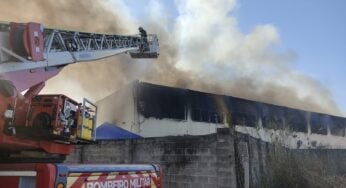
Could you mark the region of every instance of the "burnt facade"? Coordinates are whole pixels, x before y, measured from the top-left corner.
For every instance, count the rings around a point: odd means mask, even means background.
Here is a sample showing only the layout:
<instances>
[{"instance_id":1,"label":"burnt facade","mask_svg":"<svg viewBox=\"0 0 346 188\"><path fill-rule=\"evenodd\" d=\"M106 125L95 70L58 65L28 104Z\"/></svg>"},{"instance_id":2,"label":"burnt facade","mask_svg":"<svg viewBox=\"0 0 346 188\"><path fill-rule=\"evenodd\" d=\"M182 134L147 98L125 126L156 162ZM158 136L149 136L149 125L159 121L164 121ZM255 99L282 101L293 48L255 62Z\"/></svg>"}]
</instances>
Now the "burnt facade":
<instances>
[{"instance_id":1,"label":"burnt facade","mask_svg":"<svg viewBox=\"0 0 346 188\"><path fill-rule=\"evenodd\" d=\"M138 113L146 118L163 119L170 119L178 121L187 121L218 124L226 124L226 120L229 115L233 125L252 127L261 127L269 129L281 129L290 130L296 132L310 133L324 135L345 136L345 131L346 119L342 117L338 117L329 115L295 109L259 102L229 96L219 95L184 89L162 86L141 82L135 83L135 103Z\"/></svg>"}]
</instances>

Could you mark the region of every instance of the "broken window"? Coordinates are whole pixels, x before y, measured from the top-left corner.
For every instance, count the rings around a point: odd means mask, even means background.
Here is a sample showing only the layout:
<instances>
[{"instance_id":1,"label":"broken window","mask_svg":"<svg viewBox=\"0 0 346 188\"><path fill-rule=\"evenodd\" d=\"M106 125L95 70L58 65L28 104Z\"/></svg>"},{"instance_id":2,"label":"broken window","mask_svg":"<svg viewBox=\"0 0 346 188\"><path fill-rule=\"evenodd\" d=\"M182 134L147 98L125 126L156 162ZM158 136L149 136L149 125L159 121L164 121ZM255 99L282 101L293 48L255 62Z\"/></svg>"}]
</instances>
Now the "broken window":
<instances>
[{"instance_id":1,"label":"broken window","mask_svg":"<svg viewBox=\"0 0 346 188\"><path fill-rule=\"evenodd\" d=\"M232 97L228 97L228 107L231 114L232 122L233 125L241 125L245 126L254 127L256 126L258 122L258 118L259 110L257 107L258 102L237 98Z\"/></svg>"},{"instance_id":2,"label":"broken window","mask_svg":"<svg viewBox=\"0 0 346 188\"><path fill-rule=\"evenodd\" d=\"M191 109L191 119L194 121L202 122L217 123L222 123L224 122L224 118L223 114L217 112L213 112L205 110L197 109Z\"/></svg>"},{"instance_id":3,"label":"broken window","mask_svg":"<svg viewBox=\"0 0 346 188\"><path fill-rule=\"evenodd\" d=\"M307 132L307 123L305 115L306 115L306 112L300 110L292 109L287 108L286 111L285 117L287 126L290 130L297 132Z\"/></svg>"},{"instance_id":4,"label":"broken window","mask_svg":"<svg viewBox=\"0 0 346 188\"><path fill-rule=\"evenodd\" d=\"M262 119L262 126L265 128L278 130L276 129L284 129L285 127L285 123L284 118L285 120L285 115L284 108L279 106L268 104L263 104L261 105Z\"/></svg>"},{"instance_id":5,"label":"broken window","mask_svg":"<svg viewBox=\"0 0 346 188\"><path fill-rule=\"evenodd\" d=\"M138 98L137 109L143 116L147 118L152 117L160 119L165 118L175 119L180 120L186 120L186 90L167 87L161 86L145 83L140 83L137 89L138 94Z\"/></svg>"},{"instance_id":6,"label":"broken window","mask_svg":"<svg viewBox=\"0 0 346 188\"><path fill-rule=\"evenodd\" d=\"M224 113L218 108L220 108L217 103L217 98L222 96L219 96L215 95L199 92L193 91L189 91L189 98L191 113L191 119L194 121L212 123L220 123L220 124L224 122Z\"/></svg>"},{"instance_id":7,"label":"broken window","mask_svg":"<svg viewBox=\"0 0 346 188\"><path fill-rule=\"evenodd\" d=\"M346 123L345 118L331 116L330 119L329 125L330 129L332 135L339 136L345 136L345 127Z\"/></svg>"},{"instance_id":8,"label":"broken window","mask_svg":"<svg viewBox=\"0 0 346 188\"><path fill-rule=\"evenodd\" d=\"M327 116L322 114L315 113L311 113L310 119L311 133L327 135Z\"/></svg>"}]
</instances>

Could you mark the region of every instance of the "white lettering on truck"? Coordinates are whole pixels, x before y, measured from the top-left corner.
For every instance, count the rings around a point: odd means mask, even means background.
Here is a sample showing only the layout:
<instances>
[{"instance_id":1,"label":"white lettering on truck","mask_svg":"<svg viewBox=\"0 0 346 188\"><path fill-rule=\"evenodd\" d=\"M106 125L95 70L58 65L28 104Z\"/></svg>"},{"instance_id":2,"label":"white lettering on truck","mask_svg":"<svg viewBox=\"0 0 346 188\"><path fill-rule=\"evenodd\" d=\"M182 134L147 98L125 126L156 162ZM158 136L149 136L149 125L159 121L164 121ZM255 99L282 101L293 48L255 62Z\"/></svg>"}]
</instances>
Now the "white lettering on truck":
<instances>
[{"instance_id":1,"label":"white lettering on truck","mask_svg":"<svg viewBox=\"0 0 346 188\"><path fill-rule=\"evenodd\" d=\"M87 182L86 184L86 188L134 188L149 187L150 185L150 177L142 177L140 178L135 178L128 180L129 179L117 180L98 181Z\"/></svg>"}]
</instances>

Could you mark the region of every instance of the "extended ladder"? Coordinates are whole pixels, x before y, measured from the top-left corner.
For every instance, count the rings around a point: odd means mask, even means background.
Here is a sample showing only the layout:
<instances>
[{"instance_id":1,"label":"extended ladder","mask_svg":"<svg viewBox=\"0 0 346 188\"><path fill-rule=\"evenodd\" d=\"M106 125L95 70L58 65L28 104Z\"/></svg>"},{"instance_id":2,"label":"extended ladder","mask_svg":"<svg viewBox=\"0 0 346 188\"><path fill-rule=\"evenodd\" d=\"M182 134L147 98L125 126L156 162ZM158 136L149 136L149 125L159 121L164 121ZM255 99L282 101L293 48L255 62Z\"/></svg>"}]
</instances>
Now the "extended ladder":
<instances>
[{"instance_id":1,"label":"extended ladder","mask_svg":"<svg viewBox=\"0 0 346 188\"><path fill-rule=\"evenodd\" d=\"M149 35L145 37L139 35L133 36L129 36L105 34L92 33L44 28L41 24L35 23L29 23L25 24L19 23L0 23L0 74L9 72L39 68L51 68L64 66L79 61L88 61L95 60L123 53L129 52L132 58L157 58L159 54L159 45L157 35Z\"/></svg>"}]
</instances>

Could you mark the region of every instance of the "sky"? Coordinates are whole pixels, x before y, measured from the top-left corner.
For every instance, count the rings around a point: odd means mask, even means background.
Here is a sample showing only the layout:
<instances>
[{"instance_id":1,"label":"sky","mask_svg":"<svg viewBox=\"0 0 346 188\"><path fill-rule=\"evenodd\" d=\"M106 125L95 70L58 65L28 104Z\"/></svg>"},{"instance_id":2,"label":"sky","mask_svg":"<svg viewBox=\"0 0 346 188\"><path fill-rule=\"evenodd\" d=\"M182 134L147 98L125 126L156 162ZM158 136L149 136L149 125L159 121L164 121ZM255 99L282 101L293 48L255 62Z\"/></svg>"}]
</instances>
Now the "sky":
<instances>
[{"instance_id":1,"label":"sky","mask_svg":"<svg viewBox=\"0 0 346 188\"><path fill-rule=\"evenodd\" d=\"M328 89L343 114L346 115L346 76L345 72L346 68L346 1L340 0L331 1L325 0L292 0L288 1L266 0L257 1L249 0L238 0L235 10L231 13L237 20L238 26L242 32L249 33L258 25L269 24L274 26L280 36L280 44L276 50L290 50L296 57L293 62L294 69L320 82L322 86ZM145 7L149 4L150 0L142 0L138 1L125 1L126 4L138 18L145 16ZM161 1L172 19L178 15L174 0Z\"/></svg>"},{"instance_id":2,"label":"sky","mask_svg":"<svg viewBox=\"0 0 346 188\"><path fill-rule=\"evenodd\" d=\"M346 76L345 72L346 68L346 1L340 0L331 1L325 0L307 0L303 1L297 0L284 1L266 0L258 1L244 0L240 0L238 9L235 16L238 18L240 28L245 32L250 31L253 26L258 24L269 23L275 25L279 33L284 47L294 50L297 55L295 65L296 69L318 80L327 88L331 91L334 99L345 116L346 112Z\"/></svg>"}]
</instances>

